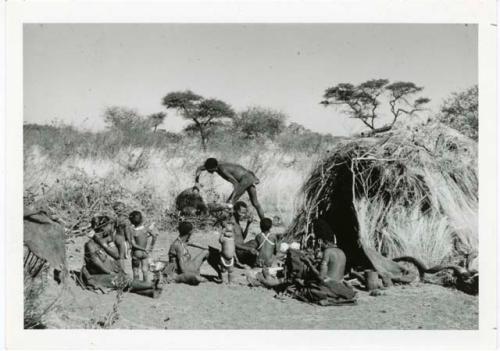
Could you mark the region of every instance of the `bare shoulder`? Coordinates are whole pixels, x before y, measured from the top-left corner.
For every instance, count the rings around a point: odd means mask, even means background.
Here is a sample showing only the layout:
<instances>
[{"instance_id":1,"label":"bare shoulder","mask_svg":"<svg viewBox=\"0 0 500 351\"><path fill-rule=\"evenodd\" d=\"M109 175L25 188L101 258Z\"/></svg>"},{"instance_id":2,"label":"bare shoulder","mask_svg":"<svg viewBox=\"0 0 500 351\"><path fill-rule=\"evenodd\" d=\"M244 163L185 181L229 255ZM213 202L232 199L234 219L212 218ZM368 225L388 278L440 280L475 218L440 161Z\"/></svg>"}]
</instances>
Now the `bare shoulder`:
<instances>
[{"instance_id":1,"label":"bare shoulder","mask_svg":"<svg viewBox=\"0 0 500 351\"><path fill-rule=\"evenodd\" d=\"M223 169L232 170L242 170L246 171L248 170L239 164L227 162L219 162L219 168Z\"/></svg>"},{"instance_id":2,"label":"bare shoulder","mask_svg":"<svg viewBox=\"0 0 500 351\"><path fill-rule=\"evenodd\" d=\"M325 248L324 254L327 255L331 256L332 255L344 255L344 252L340 249L337 247L330 247L326 249Z\"/></svg>"}]
</instances>

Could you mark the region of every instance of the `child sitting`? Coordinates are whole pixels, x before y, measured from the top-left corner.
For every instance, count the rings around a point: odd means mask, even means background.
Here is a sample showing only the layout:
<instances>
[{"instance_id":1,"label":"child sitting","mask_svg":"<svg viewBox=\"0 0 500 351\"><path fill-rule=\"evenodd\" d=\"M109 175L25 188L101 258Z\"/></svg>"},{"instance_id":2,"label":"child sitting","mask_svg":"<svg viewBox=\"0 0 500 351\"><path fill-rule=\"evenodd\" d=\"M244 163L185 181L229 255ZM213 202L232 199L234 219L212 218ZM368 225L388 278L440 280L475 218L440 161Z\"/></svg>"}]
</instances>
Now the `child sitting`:
<instances>
[{"instance_id":1,"label":"child sitting","mask_svg":"<svg viewBox=\"0 0 500 351\"><path fill-rule=\"evenodd\" d=\"M221 282L223 281L223 273L226 272L228 273L228 284L232 284L234 280L233 272L235 260L235 244L233 234L233 228L232 223L227 223L220 236L219 241L221 244L221 250L218 274Z\"/></svg>"},{"instance_id":2,"label":"child sitting","mask_svg":"<svg viewBox=\"0 0 500 351\"><path fill-rule=\"evenodd\" d=\"M269 218L263 218L260 223L261 232L256 236L255 240L258 244L257 249L259 253L257 257L257 266L263 267L262 273L266 279L269 275L269 269L272 265L277 251L278 235L270 232L272 225L272 220Z\"/></svg>"},{"instance_id":3,"label":"child sitting","mask_svg":"<svg viewBox=\"0 0 500 351\"><path fill-rule=\"evenodd\" d=\"M129 219L132 224L132 239L131 243L132 247L132 262L133 276L134 280L139 280L141 269L143 276L143 282L150 282L148 260L149 254L152 250L157 240L157 233L153 233L152 228L145 228L143 224L143 217L141 211L134 211L129 214ZM152 238L149 249L147 248L149 236Z\"/></svg>"}]
</instances>

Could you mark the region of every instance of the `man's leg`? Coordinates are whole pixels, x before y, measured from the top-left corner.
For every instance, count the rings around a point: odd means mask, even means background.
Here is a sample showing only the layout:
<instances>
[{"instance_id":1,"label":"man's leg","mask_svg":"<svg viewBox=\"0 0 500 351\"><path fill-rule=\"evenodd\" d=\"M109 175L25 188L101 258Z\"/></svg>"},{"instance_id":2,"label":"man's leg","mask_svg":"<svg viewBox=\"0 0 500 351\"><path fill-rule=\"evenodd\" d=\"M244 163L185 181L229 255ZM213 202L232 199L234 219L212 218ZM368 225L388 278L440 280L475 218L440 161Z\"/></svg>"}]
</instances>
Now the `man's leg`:
<instances>
[{"instance_id":1,"label":"man's leg","mask_svg":"<svg viewBox=\"0 0 500 351\"><path fill-rule=\"evenodd\" d=\"M150 282L149 270L148 263L148 259L146 258L141 260L141 265L143 276L143 281L146 282Z\"/></svg>"},{"instance_id":2,"label":"man's leg","mask_svg":"<svg viewBox=\"0 0 500 351\"><path fill-rule=\"evenodd\" d=\"M201 252L191 260L193 269L199 274L199 272L200 268L203 263L208 257L209 253L208 250L204 250Z\"/></svg>"},{"instance_id":3,"label":"man's leg","mask_svg":"<svg viewBox=\"0 0 500 351\"><path fill-rule=\"evenodd\" d=\"M237 202L239 198L243 195L246 190L246 186L240 182L235 186L234 187L233 191L227 200L227 202L232 204L233 205Z\"/></svg>"},{"instance_id":4,"label":"man's leg","mask_svg":"<svg viewBox=\"0 0 500 351\"><path fill-rule=\"evenodd\" d=\"M251 202L253 206L256 210L261 221L264 217L265 217L264 212L258 200L257 196L256 187L252 185L248 187L247 192Z\"/></svg>"}]
</instances>

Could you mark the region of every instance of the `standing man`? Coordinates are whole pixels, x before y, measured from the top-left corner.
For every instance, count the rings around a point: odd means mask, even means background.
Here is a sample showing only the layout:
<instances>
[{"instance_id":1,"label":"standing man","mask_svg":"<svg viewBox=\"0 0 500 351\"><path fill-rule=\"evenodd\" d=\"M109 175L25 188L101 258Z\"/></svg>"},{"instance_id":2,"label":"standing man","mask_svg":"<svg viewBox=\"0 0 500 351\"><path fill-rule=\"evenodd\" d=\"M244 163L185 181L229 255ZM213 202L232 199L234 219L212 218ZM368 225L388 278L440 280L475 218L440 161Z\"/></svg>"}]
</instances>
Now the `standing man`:
<instances>
[{"instance_id":1,"label":"standing man","mask_svg":"<svg viewBox=\"0 0 500 351\"><path fill-rule=\"evenodd\" d=\"M261 206L257 198L257 194L255 185L259 184L259 180L254 173L237 164L223 162L219 162L214 158L208 158L203 165L197 168L195 178L196 185L199 189L199 178L203 170L211 173L215 172L224 179L233 185L233 191L226 202L233 204L233 206L243 194L246 190L252 204L256 210L261 221L265 217Z\"/></svg>"}]
</instances>

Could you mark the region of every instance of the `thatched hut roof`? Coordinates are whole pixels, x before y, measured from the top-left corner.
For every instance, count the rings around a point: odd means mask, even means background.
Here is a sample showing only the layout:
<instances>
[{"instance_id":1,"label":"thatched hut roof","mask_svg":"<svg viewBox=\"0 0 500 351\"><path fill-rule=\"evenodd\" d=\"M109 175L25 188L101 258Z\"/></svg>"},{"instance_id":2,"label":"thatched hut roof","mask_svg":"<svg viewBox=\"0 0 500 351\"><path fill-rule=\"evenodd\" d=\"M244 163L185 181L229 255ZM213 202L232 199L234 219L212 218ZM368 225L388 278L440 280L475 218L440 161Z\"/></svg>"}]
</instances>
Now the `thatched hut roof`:
<instances>
[{"instance_id":1,"label":"thatched hut roof","mask_svg":"<svg viewBox=\"0 0 500 351\"><path fill-rule=\"evenodd\" d=\"M364 218L359 217L357 204L367 200L371 207L375 202L382 208L376 219L376 225L371 231L383 231L387 213L392 210L404 212L408 209L413 209L425 216L446 215L449 208L460 207L456 202L462 202L477 212L477 192L478 188L477 167L477 143L456 131L436 122L429 122L424 125L401 127L382 134L367 138L348 139L338 144L314 169L302 187L297 214L287 233L289 239L304 239L305 235L313 231L313 224L319 219L326 221L330 226L335 234L338 246L345 251L348 258L348 266L371 266L363 250L363 235L374 237L375 233L360 233ZM477 226L456 225L453 229L455 236L470 247L477 236ZM377 250L381 246L372 245Z\"/></svg>"}]
</instances>

